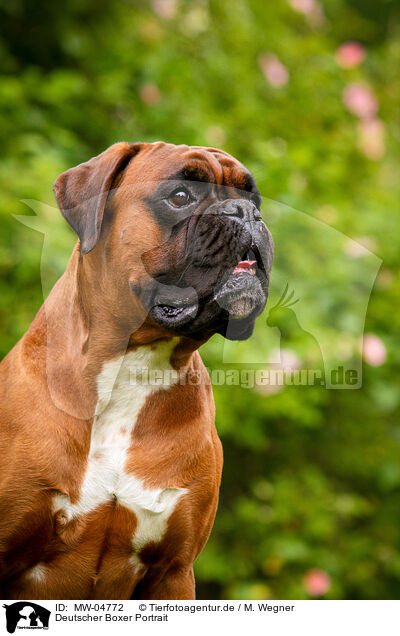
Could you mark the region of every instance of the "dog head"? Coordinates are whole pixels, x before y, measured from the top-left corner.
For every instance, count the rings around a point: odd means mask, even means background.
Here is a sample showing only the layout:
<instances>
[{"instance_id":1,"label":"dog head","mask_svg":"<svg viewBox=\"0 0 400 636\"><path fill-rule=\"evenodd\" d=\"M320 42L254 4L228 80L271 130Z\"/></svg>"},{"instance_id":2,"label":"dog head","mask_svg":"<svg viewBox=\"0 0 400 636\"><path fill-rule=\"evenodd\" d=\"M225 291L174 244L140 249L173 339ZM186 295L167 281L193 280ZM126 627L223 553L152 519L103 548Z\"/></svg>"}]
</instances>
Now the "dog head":
<instances>
[{"instance_id":1,"label":"dog head","mask_svg":"<svg viewBox=\"0 0 400 636\"><path fill-rule=\"evenodd\" d=\"M260 215L261 199L252 175L242 164L225 152L212 148L180 146L158 142L133 144L123 143L116 144L97 157L62 174L55 183L54 189L61 211L80 238L80 249L92 287L112 309L114 318L129 325L134 315L150 322L162 332L202 340L217 332L231 339L245 339L253 332L255 318L263 311L267 298L273 248L272 238Z\"/></svg>"}]
</instances>

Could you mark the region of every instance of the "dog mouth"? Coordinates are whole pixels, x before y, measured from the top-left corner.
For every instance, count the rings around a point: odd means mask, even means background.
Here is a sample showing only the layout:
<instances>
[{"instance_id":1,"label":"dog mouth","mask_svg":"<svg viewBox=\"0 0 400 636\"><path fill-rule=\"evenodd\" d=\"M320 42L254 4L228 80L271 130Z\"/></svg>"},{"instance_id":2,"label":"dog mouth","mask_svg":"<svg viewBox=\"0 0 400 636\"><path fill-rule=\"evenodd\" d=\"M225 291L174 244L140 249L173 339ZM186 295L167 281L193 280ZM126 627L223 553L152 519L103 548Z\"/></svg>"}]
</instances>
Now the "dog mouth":
<instances>
[{"instance_id":1,"label":"dog mouth","mask_svg":"<svg viewBox=\"0 0 400 636\"><path fill-rule=\"evenodd\" d=\"M198 311L199 303L196 291L192 288L181 288L170 285L165 285L157 284L157 288L152 300L149 312L152 318L164 326L173 325L175 329L182 326L194 318Z\"/></svg>"},{"instance_id":2,"label":"dog mouth","mask_svg":"<svg viewBox=\"0 0 400 636\"><path fill-rule=\"evenodd\" d=\"M241 273L245 273L253 276L256 275L257 266L258 266L256 254L253 250L248 250L244 255L242 260L238 262L234 269L232 273L233 275Z\"/></svg>"},{"instance_id":3,"label":"dog mouth","mask_svg":"<svg viewBox=\"0 0 400 636\"><path fill-rule=\"evenodd\" d=\"M245 252L235 266L226 272L223 283L205 299L200 299L193 288L179 288L172 285L165 286L159 285L153 296L149 313L156 322L163 326L178 329L186 325L197 317L206 304L215 303L217 312L222 310L228 319L239 321L258 315L266 302L265 280L267 275L260 253L255 245Z\"/></svg>"},{"instance_id":4,"label":"dog mouth","mask_svg":"<svg viewBox=\"0 0 400 636\"><path fill-rule=\"evenodd\" d=\"M251 249L246 251L225 282L215 295L215 299L219 306L229 313L229 319L238 321L247 319L254 315L254 317L260 313L260 309L264 307L266 300L265 282L266 278L266 271L259 250L254 244Z\"/></svg>"}]
</instances>

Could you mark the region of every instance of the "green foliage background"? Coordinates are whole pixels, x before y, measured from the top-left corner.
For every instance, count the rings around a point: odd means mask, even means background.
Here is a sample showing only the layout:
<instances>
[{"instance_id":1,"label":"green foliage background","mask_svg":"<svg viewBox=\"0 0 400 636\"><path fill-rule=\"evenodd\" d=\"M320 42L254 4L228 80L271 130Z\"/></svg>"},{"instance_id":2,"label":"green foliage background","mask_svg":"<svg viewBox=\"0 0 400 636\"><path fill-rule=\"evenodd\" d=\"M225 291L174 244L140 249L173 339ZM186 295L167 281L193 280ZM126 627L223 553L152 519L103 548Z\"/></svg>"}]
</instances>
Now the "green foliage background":
<instances>
[{"instance_id":1,"label":"green foliage background","mask_svg":"<svg viewBox=\"0 0 400 636\"><path fill-rule=\"evenodd\" d=\"M23 334L43 300L40 269L43 235L16 221L12 215L33 214L22 200L33 199L54 206L51 187L58 173L98 153L116 141L155 141L220 146L243 161L255 175L262 195L328 222L349 237L362 237L383 262L369 303L366 330L379 336L387 351L387 360L379 366L363 365L363 389L330 391L319 387L286 387L268 396L249 388L216 386L217 426L224 445L225 461L220 506L212 536L196 565L199 598L309 598L311 592L303 577L314 568L322 569L331 578L325 598L398 598L400 593L400 508L399 273L399 145L400 49L399 4L394 0L324 0L317 6L320 18L313 20L285 0L179 0L116 0L65 0L61 5L51 0L0 2L0 145L2 150L0 164L0 284L1 354L5 354ZM342 92L349 83L370 85L379 103L378 115L385 128L385 154L377 159L368 158L358 144L359 122L343 103ZM50 215L54 228L47 266L53 278L61 273L74 240L66 225L52 217L52 208L40 208L42 216ZM366 60L352 69L341 68L334 54L339 46L350 39L360 42L367 51ZM276 54L290 75L280 88L269 84L260 67L260 54ZM293 235L289 240L294 267L312 278L311 266L304 265L301 246ZM218 366L221 342L218 336L202 352L207 365ZM338 290L346 290L346 282L338 268ZM306 249L323 254L324 246L317 243Z\"/></svg>"}]
</instances>

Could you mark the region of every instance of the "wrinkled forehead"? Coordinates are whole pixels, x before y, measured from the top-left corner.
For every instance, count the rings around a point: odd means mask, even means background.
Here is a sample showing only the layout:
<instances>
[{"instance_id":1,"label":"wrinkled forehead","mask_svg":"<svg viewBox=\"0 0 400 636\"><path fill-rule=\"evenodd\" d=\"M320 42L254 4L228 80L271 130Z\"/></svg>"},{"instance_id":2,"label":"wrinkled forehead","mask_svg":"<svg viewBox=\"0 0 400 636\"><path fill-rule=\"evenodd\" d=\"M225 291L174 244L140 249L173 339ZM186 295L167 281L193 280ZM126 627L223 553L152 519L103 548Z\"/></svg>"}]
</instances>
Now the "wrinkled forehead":
<instances>
[{"instance_id":1,"label":"wrinkled forehead","mask_svg":"<svg viewBox=\"0 0 400 636\"><path fill-rule=\"evenodd\" d=\"M156 142L145 147L129 165L124 180L124 184L140 181L156 182L166 180L179 180L198 181L226 186L249 192L258 193L254 179L248 169L231 155L219 149L208 147L166 144L162 142Z\"/></svg>"}]
</instances>

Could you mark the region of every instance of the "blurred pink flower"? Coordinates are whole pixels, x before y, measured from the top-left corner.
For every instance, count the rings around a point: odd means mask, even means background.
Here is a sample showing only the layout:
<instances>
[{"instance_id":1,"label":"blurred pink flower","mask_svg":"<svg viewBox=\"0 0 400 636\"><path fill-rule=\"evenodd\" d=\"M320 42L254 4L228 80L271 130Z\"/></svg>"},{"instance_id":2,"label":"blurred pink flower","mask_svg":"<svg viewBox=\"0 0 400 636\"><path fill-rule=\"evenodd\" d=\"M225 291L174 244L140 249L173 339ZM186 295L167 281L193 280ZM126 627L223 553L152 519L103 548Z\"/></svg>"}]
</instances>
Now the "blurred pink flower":
<instances>
[{"instance_id":1,"label":"blurred pink flower","mask_svg":"<svg viewBox=\"0 0 400 636\"><path fill-rule=\"evenodd\" d=\"M281 348L273 348L269 353L267 362L270 364L274 364L279 365L279 368L292 369L299 369L302 363L300 359L297 355L295 351L291 349Z\"/></svg>"},{"instance_id":2,"label":"blurred pink flower","mask_svg":"<svg viewBox=\"0 0 400 636\"><path fill-rule=\"evenodd\" d=\"M317 26L321 25L324 21L324 15L322 7L317 0L289 0L289 3L294 10L304 15L308 23L312 26Z\"/></svg>"},{"instance_id":3,"label":"blurred pink flower","mask_svg":"<svg viewBox=\"0 0 400 636\"><path fill-rule=\"evenodd\" d=\"M340 46L337 50L335 55L337 63L343 68L347 69L352 68L358 65L365 59L366 53L365 49L359 42L349 41Z\"/></svg>"},{"instance_id":4,"label":"blurred pink flower","mask_svg":"<svg viewBox=\"0 0 400 636\"><path fill-rule=\"evenodd\" d=\"M314 596L322 596L330 589L331 585L331 580L328 574L324 571L320 569L312 569L305 573L303 580L303 584L305 588L309 595Z\"/></svg>"},{"instance_id":5,"label":"blurred pink flower","mask_svg":"<svg viewBox=\"0 0 400 636\"><path fill-rule=\"evenodd\" d=\"M301 367L301 361L294 351L290 349L286 349L282 348L280 352L280 367L287 369L297 369Z\"/></svg>"},{"instance_id":6,"label":"blurred pink flower","mask_svg":"<svg viewBox=\"0 0 400 636\"><path fill-rule=\"evenodd\" d=\"M376 161L382 159L385 153L385 144L384 140L385 136L385 128L383 122L377 118L373 118L371 119L362 119L358 124L358 146L361 152L370 159Z\"/></svg>"},{"instance_id":7,"label":"blurred pink flower","mask_svg":"<svg viewBox=\"0 0 400 636\"><path fill-rule=\"evenodd\" d=\"M284 66L276 55L271 53L264 53L259 56L259 65L267 81L274 87L280 87L286 84L289 80L289 73L286 67Z\"/></svg>"},{"instance_id":8,"label":"blurred pink flower","mask_svg":"<svg viewBox=\"0 0 400 636\"><path fill-rule=\"evenodd\" d=\"M355 237L354 239L346 238L344 245L344 252L351 258L359 258L363 256L368 255L369 252L373 252L377 249L377 245L375 241L371 237L365 236Z\"/></svg>"},{"instance_id":9,"label":"blurred pink flower","mask_svg":"<svg viewBox=\"0 0 400 636\"><path fill-rule=\"evenodd\" d=\"M151 83L146 83L141 86L139 90L139 95L141 100L145 103L150 106L155 105L160 100L161 96L160 92L158 88L155 84Z\"/></svg>"},{"instance_id":10,"label":"blurred pink flower","mask_svg":"<svg viewBox=\"0 0 400 636\"><path fill-rule=\"evenodd\" d=\"M386 348L384 344L380 338L376 334L370 333L364 334L362 349L363 356L365 360L369 365L374 366L381 366L386 361L387 355Z\"/></svg>"},{"instance_id":11,"label":"blurred pink flower","mask_svg":"<svg viewBox=\"0 0 400 636\"><path fill-rule=\"evenodd\" d=\"M152 0L152 5L154 12L164 19L171 19L175 16L177 8L177 4L176 0Z\"/></svg>"},{"instance_id":12,"label":"blurred pink flower","mask_svg":"<svg viewBox=\"0 0 400 636\"><path fill-rule=\"evenodd\" d=\"M373 117L377 111L378 105L377 100L370 87L359 84L350 84L344 89L342 97L344 105L345 105L349 112L360 118Z\"/></svg>"},{"instance_id":13,"label":"blurred pink flower","mask_svg":"<svg viewBox=\"0 0 400 636\"><path fill-rule=\"evenodd\" d=\"M315 0L289 0L289 3L292 7L295 10L306 15L312 13L315 8L315 4L316 4Z\"/></svg>"}]
</instances>

